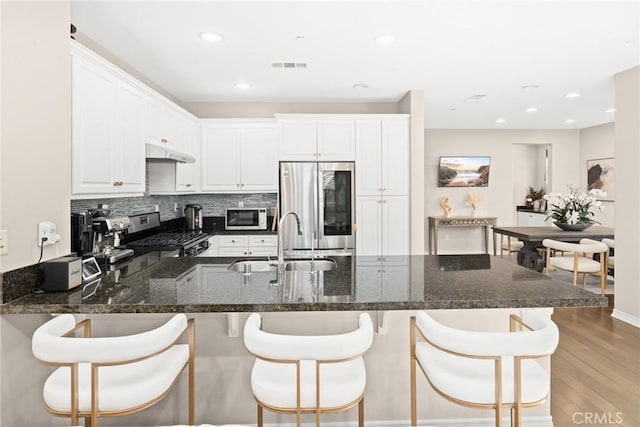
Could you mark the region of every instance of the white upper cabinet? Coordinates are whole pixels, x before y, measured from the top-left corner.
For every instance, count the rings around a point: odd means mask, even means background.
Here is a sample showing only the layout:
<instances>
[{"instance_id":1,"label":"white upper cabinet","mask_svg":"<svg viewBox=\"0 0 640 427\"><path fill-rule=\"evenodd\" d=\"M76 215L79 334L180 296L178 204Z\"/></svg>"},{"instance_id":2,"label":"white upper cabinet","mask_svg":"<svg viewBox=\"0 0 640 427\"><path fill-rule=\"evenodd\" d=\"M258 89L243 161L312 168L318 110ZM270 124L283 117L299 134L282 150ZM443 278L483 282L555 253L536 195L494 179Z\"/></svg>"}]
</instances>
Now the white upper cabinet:
<instances>
[{"instance_id":1,"label":"white upper cabinet","mask_svg":"<svg viewBox=\"0 0 640 427\"><path fill-rule=\"evenodd\" d=\"M145 188L144 129L144 94L136 86L102 63L100 59L82 47L72 51L72 195L91 195L133 193L143 193Z\"/></svg>"},{"instance_id":2,"label":"white upper cabinet","mask_svg":"<svg viewBox=\"0 0 640 427\"><path fill-rule=\"evenodd\" d=\"M275 127L273 123L263 123L235 122L231 121L227 123L204 124L202 134L202 191L217 192L276 192L278 187L277 172L278 167L277 154L277 143L275 135Z\"/></svg>"},{"instance_id":3,"label":"white upper cabinet","mask_svg":"<svg viewBox=\"0 0 640 427\"><path fill-rule=\"evenodd\" d=\"M356 190L358 195L409 195L409 120L405 117L398 118L364 119L356 121Z\"/></svg>"},{"instance_id":4,"label":"white upper cabinet","mask_svg":"<svg viewBox=\"0 0 640 427\"><path fill-rule=\"evenodd\" d=\"M278 118L279 160L286 161L355 161L355 120L351 118L320 118L306 116L294 118Z\"/></svg>"}]
</instances>

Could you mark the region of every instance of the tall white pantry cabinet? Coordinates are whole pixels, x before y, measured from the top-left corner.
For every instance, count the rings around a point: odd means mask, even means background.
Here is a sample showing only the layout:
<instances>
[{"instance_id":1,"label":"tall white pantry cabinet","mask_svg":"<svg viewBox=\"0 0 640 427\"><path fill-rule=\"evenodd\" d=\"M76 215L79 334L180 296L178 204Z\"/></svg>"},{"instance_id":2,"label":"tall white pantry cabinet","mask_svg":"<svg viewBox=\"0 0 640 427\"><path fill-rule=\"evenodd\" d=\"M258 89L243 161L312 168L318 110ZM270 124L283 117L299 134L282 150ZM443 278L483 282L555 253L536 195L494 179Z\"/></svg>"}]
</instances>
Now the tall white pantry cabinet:
<instances>
[{"instance_id":1,"label":"tall white pantry cabinet","mask_svg":"<svg viewBox=\"0 0 640 427\"><path fill-rule=\"evenodd\" d=\"M356 247L357 254L361 256L380 256L387 258L396 255L409 255L409 234L408 229L409 217L409 120L407 116L399 115L395 117L376 119L362 119L356 120Z\"/></svg>"}]
</instances>

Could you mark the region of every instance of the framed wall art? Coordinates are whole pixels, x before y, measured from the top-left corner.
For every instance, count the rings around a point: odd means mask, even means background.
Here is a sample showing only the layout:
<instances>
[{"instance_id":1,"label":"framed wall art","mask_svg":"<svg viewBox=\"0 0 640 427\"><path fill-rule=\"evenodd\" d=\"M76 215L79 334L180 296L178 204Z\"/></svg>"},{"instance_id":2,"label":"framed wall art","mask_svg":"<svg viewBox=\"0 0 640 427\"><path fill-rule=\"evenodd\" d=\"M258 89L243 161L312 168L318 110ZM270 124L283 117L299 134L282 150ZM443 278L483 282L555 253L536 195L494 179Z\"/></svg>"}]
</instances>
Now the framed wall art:
<instances>
[{"instance_id":1,"label":"framed wall art","mask_svg":"<svg viewBox=\"0 0 640 427\"><path fill-rule=\"evenodd\" d=\"M615 158L605 158L603 159L597 159L587 160L587 190L596 189L604 191L607 195L600 200L615 201Z\"/></svg>"}]
</instances>

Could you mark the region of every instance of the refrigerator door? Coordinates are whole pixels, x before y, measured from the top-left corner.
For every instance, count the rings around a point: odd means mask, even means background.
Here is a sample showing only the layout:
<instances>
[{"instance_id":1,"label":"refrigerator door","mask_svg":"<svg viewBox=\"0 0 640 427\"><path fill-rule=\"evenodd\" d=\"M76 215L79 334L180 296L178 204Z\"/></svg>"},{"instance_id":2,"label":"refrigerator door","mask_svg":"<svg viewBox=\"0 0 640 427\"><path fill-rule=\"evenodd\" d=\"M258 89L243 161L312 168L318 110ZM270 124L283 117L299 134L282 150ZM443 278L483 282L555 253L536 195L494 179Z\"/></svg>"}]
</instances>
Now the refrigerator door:
<instances>
[{"instance_id":1,"label":"refrigerator door","mask_svg":"<svg viewBox=\"0 0 640 427\"><path fill-rule=\"evenodd\" d=\"M279 217L291 210L299 215L303 234L298 236L295 218L287 218L278 233L283 233L283 243L285 252L292 250L311 250L314 232L317 228L317 201L316 197L317 189L317 162L280 162L280 200Z\"/></svg>"},{"instance_id":2,"label":"refrigerator door","mask_svg":"<svg viewBox=\"0 0 640 427\"><path fill-rule=\"evenodd\" d=\"M318 237L317 248L322 249L354 249L354 243L353 227L354 221L354 162L342 162L340 163L318 163L318 185L317 189L318 199L318 228L317 233Z\"/></svg>"}]
</instances>

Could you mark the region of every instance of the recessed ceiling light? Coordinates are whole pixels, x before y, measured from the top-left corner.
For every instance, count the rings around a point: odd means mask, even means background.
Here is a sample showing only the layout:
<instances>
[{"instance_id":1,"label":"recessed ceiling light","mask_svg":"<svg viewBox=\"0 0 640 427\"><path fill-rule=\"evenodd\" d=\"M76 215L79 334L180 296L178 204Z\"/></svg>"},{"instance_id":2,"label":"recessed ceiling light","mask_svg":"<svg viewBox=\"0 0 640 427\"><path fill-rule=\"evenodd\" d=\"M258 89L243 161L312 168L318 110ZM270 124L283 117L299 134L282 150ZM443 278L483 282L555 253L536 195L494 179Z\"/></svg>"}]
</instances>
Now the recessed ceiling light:
<instances>
[{"instance_id":1,"label":"recessed ceiling light","mask_svg":"<svg viewBox=\"0 0 640 427\"><path fill-rule=\"evenodd\" d=\"M305 38L305 36L303 35L297 35L295 38L295 40L300 41L304 40Z\"/></svg>"},{"instance_id":2,"label":"recessed ceiling light","mask_svg":"<svg viewBox=\"0 0 640 427\"><path fill-rule=\"evenodd\" d=\"M239 83L236 83L235 87L239 89L247 89L251 88L251 85L247 83L241 82L237 82Z\"/></svg>"},{"instance_id":3,"label":"recessed ceiling light","mask_svg":"<svg viewBox=\"0 0 640 427\"><path fill-rule=\"evenodd\" d=\"M580 97L582 95L578 92L570 92L565 95L566 98L569 99Z\"/></svg>"},{"instance_id":4,"label":"recessed ceiling light","mask_svg":"<svg viewBox=\"0 0 640 427\"><path fill-rule=\"evenodd\" d=\"M214 43L219 42L223 40L223 37L220 35L215 33L205 32L200 34L200 38L205 41Z\"/></svg>"},{"instance_id":5,"label":"recessed ceiling light","mask_svg":"<svg viewBox=\"0 0 640 427\"><path fill-rule=\"evenodd\" d=\"M574 123L575 123L576 120L574 119L569 119L565 120L565 123L569 124Z\"/></svg>"},{"instance_id":6,"label":"recessed ceiling light","mask_svg":"<svg viewBox=\"0 0 640 427\"><path fill-rule=\"evenodd\" d=\"M380 35L375 38L375 42L379 44L389 44L394 42L395 41L395 37L391 35Z\"/></svg>"},{"instance_id":7,"label":"recessed ceiling light","mask_svg":"<svg viewBox=\"0 0 640 427\"><path fill-rule=\"evenodd\" d=\"M448 110L451 111L456 111L457 108L456 107L452 107Z\"/></svg>"},{"instance_id":8,"label":"recessed ceiling light","mask_svg":"<svg viewBox=\"0 0 640 427\"><path fill-rule=\"evenodd\" d=\"M610 108L605 111L607 113L615 113L616 109L614 108Z\"/></svg>"},{"instance_id":9,"label":"recessed ceiling light","mask_svg":"<svg viewBox=\"0 0 640 427\"><path fill-rule=\"evenodd\" d=\"M539 110L535 107L530 107L525 110L528 113L533 113L538 111Z\"/></svg>"},{"instance_id":10,"label":"recessed ceiling light","mask_svg":"<svg viewBox=\"0 0 640 427\"><path fill-rule=\"evenodd\" d=\"M367 89L368 87L368 85L364 83L358 83L351 86L355 89Z\"/></svg>"},{"instance_id":11,"label":"recessed ceiling light","mask_svg":"<svg viewBox=\"0 0 640 427\"><path fill-rule=\"evenodd\" d=\"M529 84L521 87L521 90L529 90L538 89L539 87L538 85L534 84Z\"/></svg>"},{"instance_id":12,"label":"recessed ceiling light","mask_svg":"<svg viewBox=\"0 0 640 427\"><path fill-rule=\"evenodd\" d=\"M498 118L497 120L496 118L496 123L505 123L506 121L506 119L502 118Z\"/></svg>"}]
</instances>

